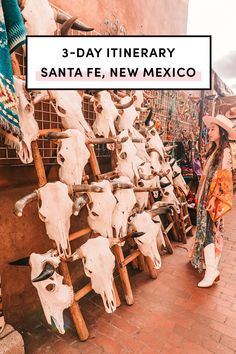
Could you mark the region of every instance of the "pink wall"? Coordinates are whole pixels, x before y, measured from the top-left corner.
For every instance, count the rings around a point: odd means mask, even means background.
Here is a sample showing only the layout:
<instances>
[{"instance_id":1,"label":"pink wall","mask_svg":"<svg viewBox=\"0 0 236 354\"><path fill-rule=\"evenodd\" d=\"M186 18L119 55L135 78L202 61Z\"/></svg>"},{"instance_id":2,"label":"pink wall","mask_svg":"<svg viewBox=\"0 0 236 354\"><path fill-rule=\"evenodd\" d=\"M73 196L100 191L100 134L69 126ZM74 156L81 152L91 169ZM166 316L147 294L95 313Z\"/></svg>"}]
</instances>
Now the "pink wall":
<instances>
[{"instance_id":1,"label":"pink wall","mask_svg":"<svg viewBox=\"0 0 236 354\"><path fill-rule=\"evenodd\" d=\"M51 3L61 8L65 11L74 16L76 15L80 21L90 26L95 28L96 31L103 34L106 28L104 24L106 18L113 22L115 18L114 15L119 19L120 24L126 27L127 33L131 35L136 34L174 34L186 34L187 26L188 0L79 0L51 0Z\"/></svg>"}]
</instances>

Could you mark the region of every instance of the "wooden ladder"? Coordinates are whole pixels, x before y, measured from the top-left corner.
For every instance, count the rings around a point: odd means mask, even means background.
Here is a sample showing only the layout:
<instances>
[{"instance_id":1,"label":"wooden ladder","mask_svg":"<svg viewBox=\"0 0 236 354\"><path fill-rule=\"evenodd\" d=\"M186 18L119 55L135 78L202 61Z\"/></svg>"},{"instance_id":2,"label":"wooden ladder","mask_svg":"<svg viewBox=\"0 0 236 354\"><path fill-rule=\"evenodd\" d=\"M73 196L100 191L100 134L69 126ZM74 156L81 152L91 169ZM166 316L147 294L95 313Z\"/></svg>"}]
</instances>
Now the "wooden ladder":
<instances>
[{"instance_id":1,"label":"wooden ladder","mask_svg":"<svg viewBox=\"0 0 236 354\"><path fill-rule=\"evenodd\" d=\"M181 232L179 236L179 241L180 241L186 244L187 242L187 236L193 236L191 219L188 211L187 202L185 195L181 190L180 188L175 188L175 192L180 204L180 213L178 217L177 222L179 225L179 230L181 230Z\"/></svg>"}]
</instances>

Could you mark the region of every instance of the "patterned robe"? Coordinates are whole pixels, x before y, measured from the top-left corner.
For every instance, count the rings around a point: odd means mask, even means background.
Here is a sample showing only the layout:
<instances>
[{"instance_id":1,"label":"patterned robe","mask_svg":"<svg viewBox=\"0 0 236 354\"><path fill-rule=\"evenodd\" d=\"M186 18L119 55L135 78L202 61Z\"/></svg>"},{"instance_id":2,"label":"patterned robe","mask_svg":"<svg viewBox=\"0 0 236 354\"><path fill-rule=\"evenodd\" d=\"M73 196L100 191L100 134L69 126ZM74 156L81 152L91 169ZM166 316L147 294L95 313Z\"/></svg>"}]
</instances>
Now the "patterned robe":
<instances>
[{"instance_id":1,"label":"patterned robe","mask_svg":"<svg viewBox=\"0 0 236 354\"><path fill-rule=\"evenodd\" d=\"M209 244L214 242L215 246L216 255L220 254L222 250L224 225L223 216L227 212L232 208L233 188L232 177L232 160L230 148L226 147L223 151L223 153L219 160L218 166L214 166L214 153L209 157L204 168L197 195L198 202L197 219L197 226L195 240L190 255L192 265L200 272L203 270L204 260L203 248ZM208 204L212 197L215 197L215 207L214 211L209 213L206 209Z\"/></svg>"},{"instance_id":2,"label":"patterned robe","mask_svg":"<svg viewBox=\"0 0 236 354\"><path fill-rule=\"evenodd\" d=\"M18 5L17 0L0 0L0 137L3 137L5 143L8 145L17 147L22 135L19 125L19 121L13 76L10 55L12 53L19 47L25 43L25 29L22 17Z\"/></svg>"}]
</instances>

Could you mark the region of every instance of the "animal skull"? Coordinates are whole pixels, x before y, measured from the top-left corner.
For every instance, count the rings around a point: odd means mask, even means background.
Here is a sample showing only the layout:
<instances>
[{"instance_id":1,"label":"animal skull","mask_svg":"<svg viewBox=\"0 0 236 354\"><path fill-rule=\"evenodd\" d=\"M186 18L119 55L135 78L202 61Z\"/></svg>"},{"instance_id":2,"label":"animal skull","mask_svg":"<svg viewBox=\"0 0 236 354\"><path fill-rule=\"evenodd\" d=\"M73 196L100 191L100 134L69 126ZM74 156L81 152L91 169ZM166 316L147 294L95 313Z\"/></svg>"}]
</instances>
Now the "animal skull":
<instances>
[{"instance_id":1,"label":"animal skull","mask_svg":"<svg viewBox=\"0 0 236 354\"><path fill-rule=\"evenodd\" d=\"M57 28L56 23L54 17L54 13L52 8L49 4L48 0L26 0L25 3L24 8L22 11L22 15L25 21L25 25L27 34L34 35L53 35Z\"/></svg>"},{"instance_id":2,"label":"animal skull","mask_svg":"<svg viewBox=\"0 0 236 354\"><path fill-rule=\"evenodd\" d=\"M128 131L124 129L118 136L120 139L124 137L128 137L126 141L117 145L117 151L116 149L118 159L116 171L121 175L126 176L134 183L136 179L139 179L138 167L143 161L137 155L137 151L132 141L129 137Z\"/></svg>"},{"instance_id":3,"label":"animal skull","mask_svg":"<svg viewBox=\"0 0 236 354\"><path fill-rule=\"evenodd\" d=\"M186 196L188 195L189 191L189 187L186 183L181 172L181 168L178 166L177 161L173 159L170 163L173 171L173 180L174 186L180 188Z\"/></svg>"},{"instance_id":4,"label":"animal skull","mask_svg":"<svg viewBox=\"0 0 236 354\"><path fill-rule=\"evenodd\" d=\"M52 91L54 96L55 96L56 102L55 106L53 105L55 109L57 114L61 117L62 124L65 129L78 129L81 133L86 134L90 137L94 137L94 135L91 128L85 119L82 110L82 99L80 95L77 91L73 90L60 90L62 91L55 90L57 91Z\"/></svg>"},{"instance_id":5,"label":"animal skull","mask_svg":"<svg viewBox=\"0 0 236 354\"><path fill-rule=\"evenodd\" d=\"M61 334L65 333L64 327L63 314L64 309L68 308L72 304L74 295L73 294L73 290L70 286L63 284L63 277L55 271L48 279L36 283L32 282L38 293L40 300L47 322L51 325L54 323ZM59 267L60 262L60 258L55 256L54 255L52 250L51 250L44 254L40 254L32 253L30 257L31 273L31 281L35 278L41 273L46 262L51 264L55 268Z\"/></svg>"},{"instance_id":6,"label":"animal skull","mask_svg":"<svg viewBox=\"0 0 236 354\"><path fill-rule=\"evenodd\" d=\"M79 131L74 129L69 129L64 132L70 137L65 139L61 139L57 149L57 161L61 167L60 166L59 173L60 181L69 185L76 185L81 184L83 172L84 168L87 163L90 156L89 150L87 148L85 142L85 138L83 134Z\"/></svg>"},{"instance_id":7,"label":"animal skull","mask_svg":"<svg viewBox=\"0 0 236 354\"><path fill-rule=\"evenodd\" d=\"M111 313L115 311L116 307L116 302L115 295L113 289L113 273L115 265L115 258L113 254L110 249L110 244L108 239L102 236L95 237L97 238L90 239L77 250L72 256L73 260L77 259L82 258L84 269L86 275L91 278L92 289L93 288L95 292L101 295L106 312Z\"/></svg>"},{"instance_id":8,"label":"animal skull","mask_svg":"<svg viewBox=\"0 0 236 354\"><path fill-rule=\"evenodd\" d=\"M94 110L96 114L96 118L94 123L93 126L93 130L96 135L103 136L107 138L111 135L116 137L116 132L114 124L115 121L119 115L119 113L113 101L112 100L110 93L107 91L103 90L95 94L92 100L94 103Z\"/></svg>"},{"instance_id":9,"label":"animal skull","mask_svg":"<svg viewBox=\"0 0 236 354\"><path fill-rule=\"evenodd\" d=\"M138 186L143 187L155 187L157 186L156 181L156 176L154 176L154 169L150 162L144 162L138 167L139 177ZM140 210L142 210L147 207L149 195L149 192L136 192L135 194Z\"/></svg>"},{"instance_id":10,"label":"animal skull","mask_svg":"<svg viewBox=\"0 0 236 354\"><path fill-rule=\"evenodd\" d=\"M178 214L179 212L180 214L180 210L179 206L180 204L174 192L174 190L173 185L169 181L167 177L162 177L160 181L160 184L163 191L162 201L168 203L172 203L174 204L174 208Z\"/></svg>"},{"instance_id":11,"label":"animal skull","mask_svg":"<svg viewBox=\"0 0 236 354\"><path fill-rule=\"evenodd\" d=\"M14 82L17 99L17 104L19 115L19 122L20 128L23 134L23 139L20 144L20 150L17 152L22 162L26 164L31 163L33 160L31 145L31 142L37 139L39 134L39 128L37 123L34 117L34 106L30 99L29 95L25 88L25 81L18 78L14 76Z\"/></svg>"},{"instance_id":12,"label":"animal skull","mask_svg":"<svg viewBox=\"0 0 236 354\"><path fill-rule=\"evenodd\" d=\"M63 255L67 256L71 254L69 239L70 218L73 212L73 203L68 194L68 186L58 181L53 183L48 183L42 187L38 189L37 193L39 197L39 216L41 220L45 223L46 231L49 238L55 241L59 255L63 254Z\"/></svg>"},{"instance_id":13,"label":"animal skull","mask_svg":"<svg viewBox=\"0 0 236 354\"><path fill-rule=\"evenodd\" d=\"M116 237L123 237L128 234L127 233L128 220L129 214L133 208L136 203L136 198L133 189L119 189L114 192L114 195L117 201L112 217L112 225L114 228L116 232ZM128 177L122 176L112 181L116 182L126 183L130 184L131 183Z\"/></svg>"},{"instance_id":14,"label":"animal skull","mask_svg":"<svg viewBox=\"0 0 236 354\"><path fill-rule=\"evenodd\" d=\"M90 201L87 205L88 213L88 223L92 230L106 237L113 237L112 226L112 217L114 210L116 206L116 200L111 190L111 186L109 181L104 180L101 182L93 182L92 185L100 186L100 187L104 188L104 192L98 194L93 192L89 192L88 195Z\"/></svg>"},{"instance_id":15,"label":"animal skull","mask_svg":"<svg viewBox=\"0 0 236 354\"><path fill-rule=\"evenodd\" d=\"M152 219L151 215L147 212L143 212L135 215L131 220L131 224L137 232L144 232L144 235L133 238L137 244L139 249L144 256L149 256L152 260L156 269L159 269L161 266L161 258L159 252L157 248L157 236L160 231L161 225L159 222L155 223Z\"/></svg>"}]
</instances>

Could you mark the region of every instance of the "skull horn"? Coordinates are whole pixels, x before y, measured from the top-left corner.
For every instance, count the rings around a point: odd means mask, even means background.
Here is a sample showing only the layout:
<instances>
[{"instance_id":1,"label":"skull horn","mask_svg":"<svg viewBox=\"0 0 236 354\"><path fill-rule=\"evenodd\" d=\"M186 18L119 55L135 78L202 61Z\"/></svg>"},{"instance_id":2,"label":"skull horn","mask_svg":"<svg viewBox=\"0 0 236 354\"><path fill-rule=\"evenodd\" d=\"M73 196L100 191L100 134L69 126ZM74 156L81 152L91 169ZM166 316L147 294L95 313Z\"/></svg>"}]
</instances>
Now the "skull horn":
<instances>
[{"instance_id":1,"label":"skull horn","mask_svg":"<svg viewBox=\"0 0 236 354\"><path fill-rule=\"evenodd\" d=\"M13 211L15 215L20 217L22 216L24 207L31 202L35 200L37 200L37 193L36 191L32 192L32 193L25 196L16 202L15 206Z\"/></svg>"},{"instance_id":2,"label":"skull horn","mask_svg":"<svg viewBox=\"0 0 236 354\"><path fill-rule=\"evenodd\" d=\"M51 97L48 92L49 91L44 91L34 97L32 101L34 105L44 100L48 100L52 98Z\"/></svg>"},{"instance_id":3,"label":"skull horn","mask_svg":"<svg viewBox=\"0 0 236 354\"><path fill-rule=\"evenodd\" d=\"M161 189L162 188L164 188L170 185L171 183L170 182L164 183L165 182L160 182Z\"/></svg>"},{"instance_id":4,"label":"skull horn","mask_svg":"<svg viewBox=\"0 0 236 354\"><path fill-rule=\"evenodd\" d=\"M71 19L70 16L61 11L54 10L55 16L55 21L58 23L62 24L66 23L67 20ZM75 22L73 22L71 26L72 29L85 32L89 32L94 30L94 28L87 27L79 22L77 21Z\"/></svg>"},{"instance_id":5,"label":"skull horn","mask_svg":"<svg viewBox=\"0 0 236 354\"><path fill-rule=\"evenodd\" d=\"M36 278L32 279L32 282L39 282L45 280L49 278L54 274L55 270L55 269L51 263L47 262L46 263L42 271Z\"/></svg>"},{"instance_id":6,"label":"skull horn","mask_svg":"<svg viewBox=\"0 0 236 354\"><path fill-rule=\"evenodd\" d=\"M128 102L124 104L119 103L115 103L116 108L119 109L124 109L128 108L133 104L134 100L132 97L131 100Z\"/></svg>"},{"instance_id":7,"label":"skull horn","mask_svg":"<svg viewBox=\"0 0 236 354\"><path fill-rule=\"evenodd\" d=\"M61 35L68 35L68 33L73 24L76 22L77 18L78 17L74 16L65 21L60 30Z\"/></svg>"},{"instance_id":8,"label":"skull horn","mask_svg":"<svg viewBox=\"0 0 236 354\"><path fill-rule=\"evenodd\" d=\"M133 238L135 238L143 236L145 233L146 232L133 232L131 236Z\"/></svg>"},{"instance_id":9,"label":"skull horn","mask_svg":"<svg viewBox=\"0 0 236 354\"><path fill-rule=\"evenodd\" d=\"M150 122L152 117L153 109L151 108L149 113L145 121L145 126L149 126Z\"/></svg>"},{"instance_id":10,"label":"skull horn","mask_svg":"<svg viewBox=\"0 0 236 354\"><path fill-rule=\"evenodd\" d=\"M117 92L117 96L123 98L127 96L127 93L126 92L118 91Z\"/></svg>"}]
</instances>

